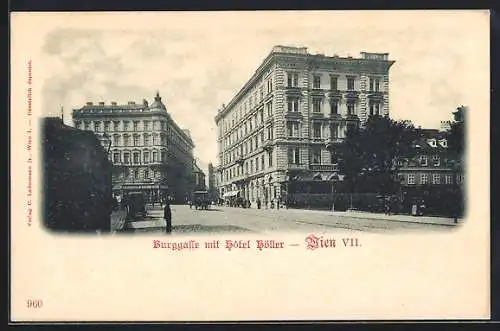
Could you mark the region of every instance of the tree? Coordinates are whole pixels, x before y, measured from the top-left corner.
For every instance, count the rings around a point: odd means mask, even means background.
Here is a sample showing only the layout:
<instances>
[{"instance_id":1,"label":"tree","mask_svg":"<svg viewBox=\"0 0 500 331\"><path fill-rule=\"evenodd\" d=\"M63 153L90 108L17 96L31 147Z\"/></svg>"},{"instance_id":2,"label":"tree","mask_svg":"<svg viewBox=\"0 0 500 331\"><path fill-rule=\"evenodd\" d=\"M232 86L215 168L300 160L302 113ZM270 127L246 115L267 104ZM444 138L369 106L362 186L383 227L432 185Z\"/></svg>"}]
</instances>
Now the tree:
<instances>
[{"instance_id":1,"label":"tree","mask_svg":"<svg viewBox=\"0 0 500 331\"><path fill-rule=\"evenodd\" d=\"M405 121L395 121L386 116L370 116L364 128L354 128L347 131L346 138L340 147L341 159L341 169L345 176L345 187L352 192L374 192L385 194L394 192L398 184L396 179L397 165L397 160L402 157L408 157L413 151L413 144L418 138L418 131L412 125Z\"/></svg>"},{"instance_id":2,"label":"tree","mask_svg":"<svg viewBox=\"0 0 500 331\"><path fill-rule=\"evenodd\" d=\"M448 134L448 145L449 151L453 153L455 157L461 157L465 151L465 137L466 129L465 125L466 107L460 106L453 114L456 120L451 123L451 127Z\"/></svg>"}]
</instances>

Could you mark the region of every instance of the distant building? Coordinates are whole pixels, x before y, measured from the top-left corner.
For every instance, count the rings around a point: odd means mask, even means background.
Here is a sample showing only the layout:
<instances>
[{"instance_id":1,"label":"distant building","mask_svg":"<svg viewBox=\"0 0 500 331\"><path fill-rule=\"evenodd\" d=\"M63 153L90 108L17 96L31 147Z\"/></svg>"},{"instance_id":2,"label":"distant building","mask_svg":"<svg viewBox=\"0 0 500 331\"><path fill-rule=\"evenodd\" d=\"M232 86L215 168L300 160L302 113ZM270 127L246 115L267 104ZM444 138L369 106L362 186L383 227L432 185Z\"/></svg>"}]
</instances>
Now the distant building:
<instances>
[{"instance_id":1,"label":"distant building","mask_svg":"<svg viewBox=\"0 0 500 331\"><path fill-rule=\"evenodd\" d=\"M78 109L73 109L73 122L76 128L93 131L110 150L109 157L114 166L113 183L113 190L115 195L122 195L132 191L140 191L144 192L148 200L158 200L169 196L178 201L183 201L185 196L192 190L191 183L194 170L193 143L188 133L180 128L171 117L158 92L150 106L146 100L139 104L133 102L123 105L112 102L108 105L101 101L97 104L90 102Z\"/></svg>"},{"instance_id":2,"label":"distant building","mask_svg":"<svg viewBox=\"0 0 500 331\"><path fill-rule=\"evenodd\" d=\"M220 109L215 119L218 129L219 193L222 198L237 195L252 202L259 198L264 202L284 198L290 190L299 191L309 189L327 194L330 190L329 180L337 177L337 147L344 137L348 127L363 124L371 114L389 115L389 70L395 61L389 60L389 53L372 53L362 52L360 58L318 55L310 54L305 47L295 47L275 46L250 79L228 104ZM287 184L293 178L295 184L293 188Z\"/></svg>"},{"instance_id":3,"label":"distant building","mask_svg":"<svg viewBox=\"0 0 500 331\"><path fill-rule=\"evenodd\" d=\"M214 201L218 199L219 197L217 188L216 183L216 173L212 163L208 163L208 190L210 198Z\"/></svg>"},{"instance_id":4,"label":"distant building","mask_svg":"<svg viewBox=\"0 0 500 331\"><path fill-rule=\"evenodd\" d=\"M464 172L462 160L457 158L455 154L449 151L448 146L448 132L442 132L436 129L420 129L421 135L419 140L415 142L412 153L408 157L399 159L397 166L399 179L401 183L402 193L406 197L407 203L411 203L411 199L421 199L425 201L425 204L435 210L441 210L445 209L450 210L454 208L460 209L463 205L462 198L459 199L457 194L460 192L464 181Z\"/></svg>"},{"instance_id":5,"label":"distant building","mask_svg":"<svg viewBox=\"0 0 500 331\"><path fill-rule=\"evenodd\" d=\"M205 174L201 168L195 163L194 166L194 172L193 170L195 183L194 190L197 191L203 191L207 189L206 184L206 178Z\"/></svg>"}]
</instances>

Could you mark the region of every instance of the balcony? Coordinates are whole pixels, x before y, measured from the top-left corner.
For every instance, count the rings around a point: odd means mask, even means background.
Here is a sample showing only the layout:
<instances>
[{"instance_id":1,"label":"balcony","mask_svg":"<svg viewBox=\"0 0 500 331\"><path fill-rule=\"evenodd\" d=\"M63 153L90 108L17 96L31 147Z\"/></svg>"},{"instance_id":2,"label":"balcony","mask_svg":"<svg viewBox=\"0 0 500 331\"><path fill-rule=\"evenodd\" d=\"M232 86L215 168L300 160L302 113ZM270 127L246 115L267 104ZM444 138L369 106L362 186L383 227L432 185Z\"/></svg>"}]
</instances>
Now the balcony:
<instances>
[{"instance_id":1,"label":"balcony","mask_svg":"<svg viewBox=\"0 0 500 331\"><path fill-rule=\"evenodd\" d=\"M359 91L355 91L353 90L351 91L347 91L345 94L345 98L349 100L357 100L359 97Z\"/></svg>"},{"instance_id":2,"label":"balcony","mask_svg":"<svg viewBox=\"0 0 500 331\"><path fill-rule=\"evenodd\" d=\"M273 140L267 140L262 144L262 148L266 151L268 151L272 150L274 144Z\"/></svg>"},{"instance_id":3,"label":"balcony","mask_svg":"<svg viewBox=\"0 0 500 331\"><path fill-rule=\"evenodd\" d=\"M243 165L245 160L244 157L240 156L241 157L236 158L235 162L239 165Z\"/></svg>"},{"instance_id":4,"label":"balcony","mask_svg":"<svg viewBox=\"0 0 500 331\"><path fill-rule=\"evenodd\" d=\"M342 138L334 137L330 137L326 139L325 140L325 146L327 149L335 147L335 146L340 144L344 141L343 140Z\"/></svg>"},{"instance_id":5,"label":"balcony","mask_svg":"<svg viewBox=\"0 0 500 331\"><path fill-rule=\"evenodd\" d=\"M314 88L310 90L310 95L314 97L324 97L325 93L325 91L323 89L319 88Z\"/></svg>"},{"instance_id":6,"label":"balcony","mask_svg":"<svg viewBox=\"0 0 500 331\"><path fill-rule=\"evenodd\" d=\"M345 120L348 121L353 122L357 122L361 120L359 118L358 115L354 114L347 114Z\"/></svg>"},{"instance_id":7,"label":"balcony","mask_svg":"<svg viewBox=\"0 0 500 331\"><path fill-rule=\"evenodd\" d=\"M327 97L331 99L338 100L342 99L342 93L338 90L331 90L327 92Z\"/></svg>"},{"instance_id":8,"label":"balcony","mask_svg":"<svg viewBox=\"0 0 500 331\"><path fill-rule=\"evenodd\" d=\"M311 164L308 168L312 171L338 171L338 165L336 164Z\"/></svg>"},{"instance_id":9,"label":"balcony","mask_svg":"<svg viewBox=\"0 0 500 331\"><path fill-rule=\"evenodd\" d=\"M312 113L311 111L311 118L314 119L320 119L325 118L325 116L323 112L317 112L313 111Z\"/></svg>"},{"instance_id":10,"label":"balcony","mask_svg":"<svg viewBox=\"0 0 500 331\"><path fill-rule=\"evenodd\" d=\"M294 112L287 112L285 113L285 117L286 119L301 120L303 119L303 116L301 112L296 111Z\"/></svg>"},{"instance_id":11,"label":"balcony","mask_svg":"<svg viewBox=\"0 0 500 331\"><path fill-rule=\"evenodd\" d=\"M368 94L368 99L370 99L372 101L376 101L380 102L383 101L384 95L384 93L380 91L369 91Z\"/></svg>"},{"instance_id":12,"label":"balcony","mask_svg":"<svg viewBox=\"0 0 500 331\"><path fill-rule=\"evenodd\" d=\"M302 92L300 87L296 86L285 86L285 94L291 96L302 96Z\"/></svg>"},{"instance_id":13,"label":"balcony","mask_svg":"<svg viewBox=\"0 0 500 331\"><path fill-rule=\"evenodd\" d=\"M334 120L338 121L342 120L342 115L338 113L330 113L329 118L330 120Z\"/></svg>"}]
</instances>

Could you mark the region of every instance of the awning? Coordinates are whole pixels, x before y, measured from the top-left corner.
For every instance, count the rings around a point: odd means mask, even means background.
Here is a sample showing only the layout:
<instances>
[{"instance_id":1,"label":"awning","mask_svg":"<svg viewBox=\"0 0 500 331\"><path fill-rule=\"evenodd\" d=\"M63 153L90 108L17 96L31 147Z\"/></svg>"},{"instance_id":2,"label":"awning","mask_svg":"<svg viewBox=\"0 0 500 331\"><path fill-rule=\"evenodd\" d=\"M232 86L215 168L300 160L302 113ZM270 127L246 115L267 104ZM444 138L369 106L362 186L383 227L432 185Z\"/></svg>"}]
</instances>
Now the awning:
<instances>
[{"instance_id":1,"label":"awning","mask_svg":"<svg viewBox=\"0 0 500 331\"><path fill-rule=\"evenodd\" d=\"M238 195L239 191L240 190L236 190L234 191L229 191L225 193L224 193L223 197L233 197Z\"/></svg>"}]
</instances>

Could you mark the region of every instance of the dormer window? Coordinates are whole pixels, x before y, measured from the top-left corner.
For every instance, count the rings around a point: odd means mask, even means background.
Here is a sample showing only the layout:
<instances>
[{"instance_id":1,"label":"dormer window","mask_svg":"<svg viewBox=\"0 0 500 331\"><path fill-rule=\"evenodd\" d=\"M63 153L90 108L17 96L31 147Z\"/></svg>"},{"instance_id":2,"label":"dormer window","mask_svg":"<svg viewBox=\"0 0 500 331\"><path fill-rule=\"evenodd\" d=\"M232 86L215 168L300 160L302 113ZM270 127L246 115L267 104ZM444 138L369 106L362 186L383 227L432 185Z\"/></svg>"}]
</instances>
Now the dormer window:
<instances>
[{"instance_id":1,"label":"dormer window","mask_svg":"<svg viewBox=\"0 0 500 331\"><path fill-rule=\"evenodd\" d=\"M437 146L436 144L436 140L434 139L430 139L429 138L428 143L431 147L435 147Z\"/></svg>"},{"instance_id":2,"label":"dormer window","mask_svg":"<svg viewBox=\"0 0 500 331\"><path fill-rule=\"evenodd\" d=\"M433 155L432 158L432 162L434 166L440 166L440 159L439 155Z\"/></svg>"},{"instance_id":3,"label":"dormer window","mask_svg":"<svg viewBox=\"0 0 500 331\"><path fill-rule=\"evenodd\" d=\"M445 139L441 139L440 141L439 139L439 143L443 148L447 148L448 147L447 144L447 140Z\"/></svg>"},{"instance_id":4,"label":"dormer window","mask_svg":"<svg viewBox=\"0 0 500 331\"><path fill-rule=\"evenodd\" d=\"M420 165L423 166L427 166L428 164L428 159L426 155L421 155L420 158Z\"/></svg>"}]
</instances>

